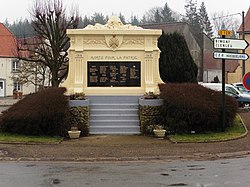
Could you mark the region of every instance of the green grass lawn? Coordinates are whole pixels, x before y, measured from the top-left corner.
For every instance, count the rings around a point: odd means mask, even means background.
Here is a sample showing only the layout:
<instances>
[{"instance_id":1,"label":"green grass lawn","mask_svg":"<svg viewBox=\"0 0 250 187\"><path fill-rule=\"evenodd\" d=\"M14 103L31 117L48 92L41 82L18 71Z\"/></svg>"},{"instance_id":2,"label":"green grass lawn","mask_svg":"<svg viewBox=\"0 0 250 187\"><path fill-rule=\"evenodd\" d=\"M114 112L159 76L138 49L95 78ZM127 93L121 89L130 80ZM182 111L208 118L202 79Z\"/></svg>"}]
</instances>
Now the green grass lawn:
<instances>
[{"instance_id":1,"label":"green grass lawn","mask_svg":"<svg viewBox=\"0 0 250 187\"><path fill-rule=\"evenodd\" d=\"M246 130L243 125L239 116L237 116L235 120L233 125L225 130L225 132L210 132L199 134L179 134L171 135L169 138L171 141L179 143L184 142L204 142L223 141L237 138L245 134L246 132Z\"/></svg>"},{"instance_id":2,"label":"green grass lawn","mask_svg":"<svg viewBox=\"0 0 250 187\"><path fill-rule=\"evenodd\" d=\"M13 142L18 143L16 142L25 143L58 143L64 139L61 137L57 137L39 136L28 136L16 134L4 133L0 132L0 142Z\"/></svg>"}]
</instances>

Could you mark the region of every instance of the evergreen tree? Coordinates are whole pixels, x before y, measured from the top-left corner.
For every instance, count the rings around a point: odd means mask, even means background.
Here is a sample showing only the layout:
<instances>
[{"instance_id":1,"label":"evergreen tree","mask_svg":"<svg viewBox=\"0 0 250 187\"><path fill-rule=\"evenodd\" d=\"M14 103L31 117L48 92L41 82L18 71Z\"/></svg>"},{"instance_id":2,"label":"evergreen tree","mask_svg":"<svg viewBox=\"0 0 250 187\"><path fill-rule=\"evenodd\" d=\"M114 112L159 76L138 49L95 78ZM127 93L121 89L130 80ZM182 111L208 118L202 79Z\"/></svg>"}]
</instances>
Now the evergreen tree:
<instances>
[{"instance_id":1,"label":"evergreen tree","mask_svg":"<svg viewBox=\"0 0 250 187\"><path fill-rule=\"evenodd\" d=\"M201 26L201 30L202 29L204 33L206 33L208 37L212 38L213 36L213 28L209 19L206 9L204 2L202 2L199 10L199 14Z\"/></svg>"},{"instance_id":2,"label":"evergreen tree","mask_svg":"<svg viewBox=\"0 0 250 187\"><path fill-rule=\"evenodd\" d=\"M159 23L168 22L172 22L176 21L176 20L173 15L173 11L170 8L167 3L163 6L165 7L156 7L152 8L145 13L142 18L141 23Z\"/></svg>"},{"instance_id":3,"label":"evergreen tree","mask_svg":"<svg viewBox=\"0 0 250 187\"><path fill-rule=\"evenodd\" d=\"M119 12L119 16L118 16L122 23L125 24L126 24L125 16L120 13Z\"/></svg>"},{"instance_id":4,"label":"evergreen tree","mask_svg":"<svg viewBox=\"0 0 250 187\"><path fill-rule=\"evenodd\" d=\"M102 13L94 13L94 14L91 18L91 24L95 25L93 24L97 23L102 24L106 24L107 21Z\"/></svg>"},{"instance_id":5,"label":"evergreen tree","mask_svg":"<svg viewBox=\"0 0 250 187\"><path fill-rule=\"evenodd\" d=\"M200 33L201 29L200 22L200 18L198 13L197 12L197 0L188 0L185 6L186 14L186 18L188 23L192 26L193 30L197 33Z\"/></svg>"},{"instance_id":6,"label":"evergreen tree","mask_svg":"<svg viewBox=\"0 0 250 187\"><path fill-rule=\"evenodd\" d=\"M159 62L160 68L160 75L163 81L166 82L176 83L193 82L197 82L197 78L198 70L197 66L194 62L190 53L184 37L178 33L174 32L176 33L166 34L162 34L158 41L158 46L161 50Z\"/></svg>"},{"instance_id":7,"label":"evergreen tree","mask_svg":"<svg viewBox=\"0 0 250 187\"><path fill-rule=\"evenodd\" d=\"M109 21L109 16L107 14L105 19L107 23L108 19Z\"/></svg>"},{"instance_id":8,"label":"evergreen tree","mask_svg":"<svg viewBox=\"0 0 250 187\"><path fill-rule=\"evenodd\" d=\"M28 19L23 20L21 19L19 20L17 20L12 23L14 24L9 24L9 26L7 26L10 31L18 38L23 38L30 37L35 35L35 32L33 28L32 27L31 22L28 21Z\"/></svg>"},{"instance_id":9,"label":"evergreen tree","mask_svg":"<svg viewBox=\"0 0 250 187\"><path fill-rule=\"evenodd\" d=\"M154 22L157 23L161 23L162 21L162 17L160 13L160 10L158 9L156 9L154 16Z\"/></svg>"},{"instance_id":10,"label":"evergreen tree","mask_svg":"<svg viewBox=\"0 0 250 187\"><path fill-rule=\"evenodd\" d=\"M147 23L147 19L145 14L144 14L140 22L140 23L144 24Z\"/></svg>"},{"instance_id":11,"label":"evergreen tree","mask_svg":"<svg viewBox=\"0 0 250 187\"><path fill-rule=\"evenodd\" d=\"M4 24L7 28L11 25L10 24L7 18L6 17Z\"/></svg>"},{"instance_id":12,"label":"evergreen tree","mask_svg":"<svg viewBox=\"0 0 250 187\"><path fill-rule=\"evenodd\" d=\"M83 28L90 24L91 24L91 22L89 18L85 15L84 18L80 17L79 23L78 27L81 28Z\"/></svg>"},{"instance_id":13,"label":"evergreen tree","mask_svg":"<svg viewBox=\"0 0 250 187\"><path fill-rule=\"evenodd\" d=\"M162 18L162 22L174 22L175 20L172 15L173 12L172 11L166 2L161 12Z\"/></svg>"},{"instance_id":14,"label":"evergreen tree","mask_svg":"<svg viewBox=\"0 0 250 187\"><path fill-rule=\"evenodd\" d=\"M131 24L134 25L139 25L140 23L136 16L131 16Z\"/></svg>"}]
</instances>

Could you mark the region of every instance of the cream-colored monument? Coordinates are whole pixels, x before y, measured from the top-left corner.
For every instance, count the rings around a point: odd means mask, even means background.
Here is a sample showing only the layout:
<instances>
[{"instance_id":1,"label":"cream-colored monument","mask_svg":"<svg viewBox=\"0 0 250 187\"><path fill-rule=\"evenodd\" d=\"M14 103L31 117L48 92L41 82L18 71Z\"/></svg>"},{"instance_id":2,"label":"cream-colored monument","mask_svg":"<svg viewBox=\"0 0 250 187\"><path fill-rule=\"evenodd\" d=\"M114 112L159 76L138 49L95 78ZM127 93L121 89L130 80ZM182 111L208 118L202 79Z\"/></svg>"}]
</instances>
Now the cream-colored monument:
<instances>
[{"instance_id":1,"label":"cream-colored monument","mask_svg":"<svg viewBox=\"0 0 250 187\"><path fill-rule=\"evenodd\" d=\"M68 93L83 92L87 95L143 95L144 93L149 91L158 92L158 83L162 83L159 73L159 65L158 61L160 52L157 46L157 41L163 31L159 30L155 30L143 29L140 27L129 25L124 25L119 18L112 16L105 25L97 24L88 26L83 29L71 29L67 30L67 34L70 39L69 58L69 71L67 79L62 86L67 87Z\"/></svg>"}]
</instances>

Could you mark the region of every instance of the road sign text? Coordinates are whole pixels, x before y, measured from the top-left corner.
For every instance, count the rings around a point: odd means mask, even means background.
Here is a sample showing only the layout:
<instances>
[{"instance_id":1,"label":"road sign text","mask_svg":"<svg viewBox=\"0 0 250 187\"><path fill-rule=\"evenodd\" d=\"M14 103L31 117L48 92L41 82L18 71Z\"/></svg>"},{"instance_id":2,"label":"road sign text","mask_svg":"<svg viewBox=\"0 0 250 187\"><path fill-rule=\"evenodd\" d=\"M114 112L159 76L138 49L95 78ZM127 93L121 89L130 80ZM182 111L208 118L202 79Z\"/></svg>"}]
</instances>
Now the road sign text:
<instances>
[{"instance_id":1,"label":"road sign text","mask_svg":"<svg viewBox=\"0 0 250 187\"><path fill-rule=\"evenodd\" d=\"M218 52L214 52L213 57L216 59L221 59L236 60L247 60L249 56L246 54L236 53L232 53Z\"/></svg>"},{"instance_id":2,"label":"road sign text","mask_svg":"<svg viewBox=\"0 0 250 187\"><path fill-rule=\"evenodd\" d=\"M217 49L235 49L242 50L248 47L249 44L244 40L238 39L231 39L221 38L218 38L214 39L214 48Z\"/></svg>"}]
</instances>

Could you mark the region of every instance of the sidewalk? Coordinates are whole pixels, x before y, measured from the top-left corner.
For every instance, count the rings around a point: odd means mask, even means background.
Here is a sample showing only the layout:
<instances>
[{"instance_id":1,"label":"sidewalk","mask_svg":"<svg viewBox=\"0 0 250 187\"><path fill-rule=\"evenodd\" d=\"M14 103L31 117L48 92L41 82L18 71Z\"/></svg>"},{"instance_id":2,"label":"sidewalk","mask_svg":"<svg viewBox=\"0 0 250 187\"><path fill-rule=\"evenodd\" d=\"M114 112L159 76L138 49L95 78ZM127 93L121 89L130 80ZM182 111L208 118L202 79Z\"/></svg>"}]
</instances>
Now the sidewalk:
<instances>
[{"instance_id":1,"label":"sidewalk","mask_svg":"<svg viewBox=\"0 0 250 187\"><path fill-rule=\"evenodd\" d=\"M3 111L7 109L12 105L19 101L21 99L14 99L11 97L0 97L0 115L2 112Z\"/></svg>"},{"instance_id":2,"label":"sidewalk","mask_svg":"<svg viewBox=\"0 0 250 187\"><path fill-rule=\"evenodd\" d=\"M21 99L13 99L13 97L0 97L0 106L4 106L8 105L8 106L12 105L20 100Z\"/></svg>"}]
</instances>

